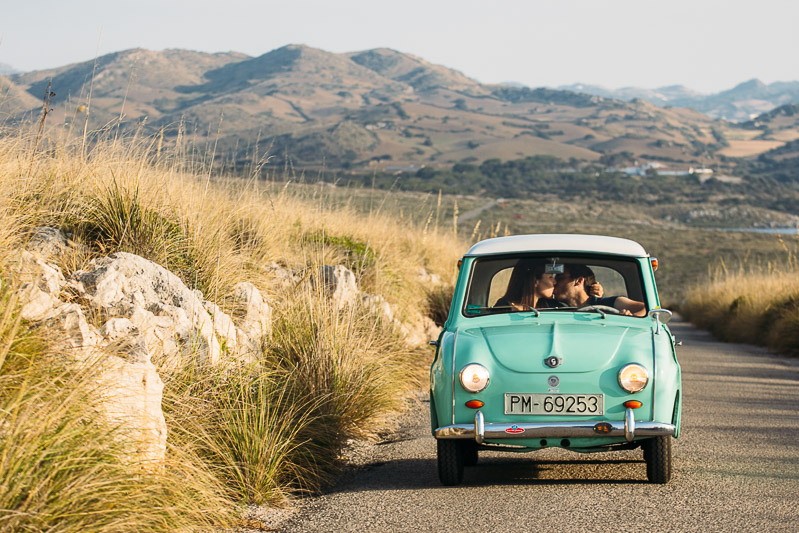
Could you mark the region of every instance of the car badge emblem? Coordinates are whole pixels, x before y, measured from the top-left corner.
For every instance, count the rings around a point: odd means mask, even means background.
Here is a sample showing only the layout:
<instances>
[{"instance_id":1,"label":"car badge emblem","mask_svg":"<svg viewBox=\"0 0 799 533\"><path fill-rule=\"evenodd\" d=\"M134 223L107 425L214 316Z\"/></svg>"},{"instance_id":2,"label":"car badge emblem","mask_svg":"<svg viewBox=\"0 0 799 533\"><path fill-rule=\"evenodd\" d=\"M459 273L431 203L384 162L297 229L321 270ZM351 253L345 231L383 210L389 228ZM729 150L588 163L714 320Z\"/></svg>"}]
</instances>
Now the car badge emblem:
<instances>
[{"instance_id":1,"label":"car badge emblem","mask_svg":"<svg viewBox=\"0 0 799 533\"><path fill-rule=\"evenodd\" d=\"M517 425L513 425L509 428L505 429L505 432L510 434L514 434L523 433L525 430L523 428L519 428Z\"/></svg>"},{"instance_id":2,"label":"car badge emblem","mask_svg":"<svg viewBox=\"0 0 799 533\"><path fill-rule=\"evenodd\" d=\"M559 366L562 362L562 359L555 356L550 356L544 360L545 365L551 368L555 368Z\"/></svg>"},{"instance_id":3,"label":"car badge emblem","mask_svg":"<svg viewBox=\"0 0 799 533\"><path fill-rule=\"evenodd\" d=\"M558 377L554 375L553 375L548 378L548 385L551 387L556 387L558 386L560 381Z\"/></svg>"}]
</instances>

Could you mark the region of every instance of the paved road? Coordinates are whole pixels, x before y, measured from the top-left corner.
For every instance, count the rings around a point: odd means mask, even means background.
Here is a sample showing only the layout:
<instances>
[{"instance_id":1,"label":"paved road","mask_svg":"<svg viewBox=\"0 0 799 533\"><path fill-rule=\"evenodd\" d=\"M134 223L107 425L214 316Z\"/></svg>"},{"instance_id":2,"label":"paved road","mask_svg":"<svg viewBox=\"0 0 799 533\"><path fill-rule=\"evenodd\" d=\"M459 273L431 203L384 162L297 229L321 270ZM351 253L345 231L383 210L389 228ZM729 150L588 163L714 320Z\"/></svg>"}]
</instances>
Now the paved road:
<instances>
[{"instance_id":1,"label":"paved road","mask_svg":"<svg viewBox=\"0 0 799 533\"><path fill-rule=\"evenodd\" d=\"M302 532L337 531L531 531L554 532L585 531L799 531L799 361L771 355L756 347L716 343L709 335L678 322L671 328L684 345L678 353L683 370L684 395L683 434L674 444L675 470L671 482L664 486L647 484L640 450L593 455L583 455L556 449L510 456L483 452L478 466L466 469L464 485L453 488L441 487L437 478L434 440L430 437L426 415L427 403L420 407L420 424L406 430L400 441L378 446L375 460L322 497L307 500L281 531Z\"/></svg>"}]
</instances>

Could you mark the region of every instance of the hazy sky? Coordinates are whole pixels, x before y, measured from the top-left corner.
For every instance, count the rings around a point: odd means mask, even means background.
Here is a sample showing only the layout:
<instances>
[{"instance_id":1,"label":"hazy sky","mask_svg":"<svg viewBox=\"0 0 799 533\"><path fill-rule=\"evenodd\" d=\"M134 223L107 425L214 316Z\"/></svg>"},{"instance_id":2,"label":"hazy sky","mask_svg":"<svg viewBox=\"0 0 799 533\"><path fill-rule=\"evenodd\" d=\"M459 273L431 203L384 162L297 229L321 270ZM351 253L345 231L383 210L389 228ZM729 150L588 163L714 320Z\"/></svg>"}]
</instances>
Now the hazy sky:
<instances>
[{"instance_id":1,"label":"hazy sky","mask_svg":"<svg viewBox=\"0 0 799 533\"><path fill-rule=\"evenodd\" d=\"M0 0L0 61L21 70L34 70L92 59L96 55L137 47L154 50L180 48L211 52L233 50L256 56L290 43L301 43L339 53L387 46L455 69L488 84L514 80L531 86L552 86L580 82L615 88L626 86L655 87L678 83L703 92L716 92L755 77L765 82L799 80L799 2L795 0L585 0L400 0L392 2L377 0L135 0Z\"/></svg>"}]
</instances>

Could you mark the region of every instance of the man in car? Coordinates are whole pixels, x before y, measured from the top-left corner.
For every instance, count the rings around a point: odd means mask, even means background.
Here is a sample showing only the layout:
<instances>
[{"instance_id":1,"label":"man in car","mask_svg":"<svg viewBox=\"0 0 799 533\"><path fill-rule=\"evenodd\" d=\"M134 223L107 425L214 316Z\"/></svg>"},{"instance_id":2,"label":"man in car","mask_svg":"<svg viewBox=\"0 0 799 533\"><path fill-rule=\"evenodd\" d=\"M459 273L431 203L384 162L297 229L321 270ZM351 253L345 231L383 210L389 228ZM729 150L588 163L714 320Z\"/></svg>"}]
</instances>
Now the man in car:
<instances>
[{"instance_id":1,"label":"man in car","mask_svg":"<svg viewBox=\"0 0 799 533\"><path fill-rule=\"evenodd\" d=\"M615 308L623 315L629 315L642 317L646 315L646 308L643 302L636 301L623 296L615 296L602 298L589 295L591 288L596 282L595 275L589 267L579 264L564 264L564 272L556 276L554 292L554 297L568 306L578 308L593 305L602 305Z\"/></svg>"}]
</instances>

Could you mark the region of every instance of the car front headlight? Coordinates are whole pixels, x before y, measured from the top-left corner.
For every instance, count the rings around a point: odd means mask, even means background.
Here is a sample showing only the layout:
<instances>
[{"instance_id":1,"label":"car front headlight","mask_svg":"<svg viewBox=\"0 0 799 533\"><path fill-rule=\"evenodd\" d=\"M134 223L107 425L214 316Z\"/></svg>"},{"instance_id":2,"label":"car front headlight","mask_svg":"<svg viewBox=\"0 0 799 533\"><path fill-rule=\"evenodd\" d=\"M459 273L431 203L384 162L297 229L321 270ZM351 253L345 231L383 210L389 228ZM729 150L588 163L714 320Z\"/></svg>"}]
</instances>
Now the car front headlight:
<instances>
[{"instance_id":1,"label":"car front headlight","mask_svg":"<svg viewBox=\"0 0 799 533\"><path fill-rule=\"evenodd\" d=\"M635 393L641 391L646 385L648 381L648 375L646 369L637 364L628 364L619 371L619 384L624 390L630 393Z\"/></svg>"},{"instance_id":2,"label":"car front headlight","mask_svg":"<svg viewBox=\"0 0 799 533\"><path fill-rule=\"evenodd\" d=\"M460 373L460 382L464 389L470 392L475 393L482 391L488 385L489 379L489 373L487 369L479 364L473 363L464 367Z\"/></svg>"}]
</instances>

